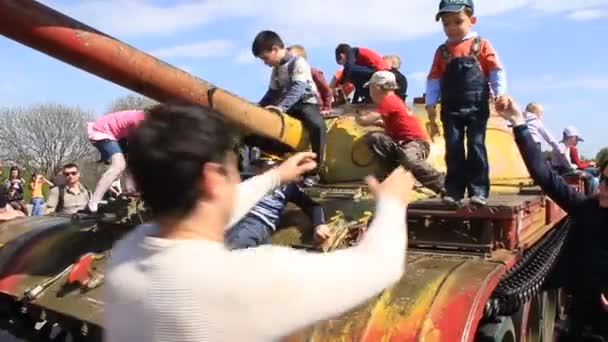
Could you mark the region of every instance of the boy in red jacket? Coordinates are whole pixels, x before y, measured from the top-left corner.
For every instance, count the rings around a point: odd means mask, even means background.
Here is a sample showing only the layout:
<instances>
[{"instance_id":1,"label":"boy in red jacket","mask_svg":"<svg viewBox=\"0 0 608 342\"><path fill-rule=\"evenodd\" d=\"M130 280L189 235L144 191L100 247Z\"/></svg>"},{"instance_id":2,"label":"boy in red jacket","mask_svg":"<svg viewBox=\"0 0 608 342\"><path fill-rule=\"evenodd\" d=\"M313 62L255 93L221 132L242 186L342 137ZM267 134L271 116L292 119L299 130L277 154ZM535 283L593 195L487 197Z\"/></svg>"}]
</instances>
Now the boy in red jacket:
<instances>
[{"instance_id":1,"label":"boy in red jacket","mask_svg":"<svg viewBox=\"0 0 608 342\"><path fill-rule=\"evenodd\" d=\"M358 118L359 123L363 125L379 125L385 128L385 132L374 132L367 137L368 143L374 152L387 162L391 168L401 165L412 173L416 179L426 187L438 194L443 195L444 177L427 160L430 150L429 137L416 118L408 109L404 102L394 93L399 87L394 74L389 71L377 71L364 86L370 90L370 96L373 102L377 107L374 112L365 113Z\"/></svg>"},{"instance_id":2,"label":"boy in red jacket","mask_svg":"<svg viewBox=\"0 0 608 342\"><path fill-rule=\"evenodd\" d=\"M344 67L343 76L340 82L351 82L355 87L355 91L352 103L367 103L371 102L369 95L369 89L362 87L368 81L369 81L374 72L384 70L390 70L390 66L387 64L382 55L370 49L362 47L352 47L348 44L342 43L336 47L335 54L336 62Z\"/></svg>"}]
</instances>

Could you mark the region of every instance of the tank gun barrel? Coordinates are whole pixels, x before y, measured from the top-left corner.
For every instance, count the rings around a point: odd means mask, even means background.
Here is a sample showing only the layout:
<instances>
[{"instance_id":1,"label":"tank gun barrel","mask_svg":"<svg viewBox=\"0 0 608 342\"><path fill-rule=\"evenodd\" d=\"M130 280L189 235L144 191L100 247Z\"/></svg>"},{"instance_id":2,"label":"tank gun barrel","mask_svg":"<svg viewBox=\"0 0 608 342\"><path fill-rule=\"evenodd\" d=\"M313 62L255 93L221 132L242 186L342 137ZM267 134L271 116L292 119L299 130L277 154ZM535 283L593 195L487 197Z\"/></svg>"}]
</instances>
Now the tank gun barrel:
<instances>
[{"instance_id":1,"label":"tank gun barrel","mask_svg":"<svg viewBox=\"0 0 608 342\"><path fill-rule=\"evenodd\" d=\"M302 145L304 136L301 123L293 118L266 110L210 83L164 62L121 41L33 0L0 0L0 34L36 50L109 81L158 101L180 100L213 108L246 131L252 132L276 139L294 148Z\"/></svg>"}]
</instances>

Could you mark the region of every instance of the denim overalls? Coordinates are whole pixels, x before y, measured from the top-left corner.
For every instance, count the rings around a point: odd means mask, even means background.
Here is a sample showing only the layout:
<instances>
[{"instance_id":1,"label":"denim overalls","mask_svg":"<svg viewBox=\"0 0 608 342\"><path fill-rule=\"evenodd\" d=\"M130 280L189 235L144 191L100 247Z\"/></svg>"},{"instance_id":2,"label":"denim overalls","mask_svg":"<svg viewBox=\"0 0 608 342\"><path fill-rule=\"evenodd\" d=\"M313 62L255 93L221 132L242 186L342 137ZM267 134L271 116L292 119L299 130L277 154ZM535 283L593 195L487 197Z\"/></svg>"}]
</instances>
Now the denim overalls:
<instances>
[{"instance_id":1,"label":"denim overalls","mask_svg":"<svg viewBox=\"0 0 608 342\"><path fill-rule=\"evenodd\" d=\"M469 197L476 196L487 198L490 190L489 168L485 144L486 128L490 113L489 102L490 89L488 81L483 72L477 56L480 49L480 38L476 36L472 45L470 55L460 57L452 57L445 44L439 48L446 62L446 69L441 81L441 120L443 125L446 145L446 160L447 172L445 184L446 195L458 200L463 199L467 188ZM467 153L465 156L464 140L466 135L467 142Z\"/></svg>"}]
</instances>

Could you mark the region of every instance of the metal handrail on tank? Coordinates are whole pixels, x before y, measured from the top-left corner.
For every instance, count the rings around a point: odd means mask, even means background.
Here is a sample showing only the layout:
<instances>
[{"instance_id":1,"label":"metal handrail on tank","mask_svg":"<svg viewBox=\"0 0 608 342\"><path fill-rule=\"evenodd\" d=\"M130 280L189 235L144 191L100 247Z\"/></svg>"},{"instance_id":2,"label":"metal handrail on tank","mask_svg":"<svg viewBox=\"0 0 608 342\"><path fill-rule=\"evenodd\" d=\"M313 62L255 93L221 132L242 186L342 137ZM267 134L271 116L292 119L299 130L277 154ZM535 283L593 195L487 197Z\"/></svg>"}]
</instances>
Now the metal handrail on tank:
<instances>
[{"instance_id":1,"label":"metal handrail on tank","mask_svg":"<svg viewBox=\"0 0 608 342\"><path fill-rule=\"evenodd\" d=\"M244 130L276 139L295 149L306 147L308 138L299 121L286 115L264 109L242 98L160 60L125 43L33 0L0 0L0 34L36 50L109 81L160 102L178 100L213 108Z\"/></svg>"}]
</instances>

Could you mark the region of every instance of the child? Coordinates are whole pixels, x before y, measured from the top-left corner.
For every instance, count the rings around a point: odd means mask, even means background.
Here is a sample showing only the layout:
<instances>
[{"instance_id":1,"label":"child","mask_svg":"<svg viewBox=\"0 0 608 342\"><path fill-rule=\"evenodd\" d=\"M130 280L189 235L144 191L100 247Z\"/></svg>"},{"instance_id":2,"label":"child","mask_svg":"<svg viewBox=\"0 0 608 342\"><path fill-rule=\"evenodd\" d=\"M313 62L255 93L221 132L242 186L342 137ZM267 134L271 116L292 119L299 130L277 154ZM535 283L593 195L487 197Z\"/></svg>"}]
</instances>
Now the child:
<instances>
[{"instance_id":1,"label":"child","mask_svg":"<svg viewBox=\"0 0 608 342\"><path fill-rule=\"evenodd\" d=\"M437 49L427 82L426 101L432 136L438 133L436 105L441 97L441 120L443 125L446 145L446 162L447 170L445 203L452 205L460 205L467 189L472 204L486 205L490 189L489 168L485 143L486 126L490 115L490 99L505 94L505 75L496 53L488 41L480 37L470 29L477 21L472 0L441 0L436 20L442 20L447 42ZM467 156L465 156L464 142L465 134L467 141Z\"/></svg>"},{"instance_id":2,"label":"child","mask_svg":"<svg viewBox=\"0 0 608 342\"><path fill-rule=\"evenodd\" d=\"M130 130L138 126L144 120L145 112L141 110L129 110L125 111L120 111L104 115L95 122L88 123L88 135L91 142L98 150L101 156L101 161L109 162L110 166L102 176L98 182L87 208L89 212L96 213L100 202L105 194L111 187L113 182L120 177L122 173L126 170L126 139ZM134 190L127 187L127 191Z\"/></svg>"},{"instance_id":3,"label":"child","mask_svg":"<svg viewBox=\"0 0 608 342\"><path fill-rule=\"evenodd\" d=\"M226 232L225 242L231 249L241 249L270 243L270 239L272 232L276 230L276 225L288 202L291 202L302 208L312 221L315 231L315 240L320 243L331 235L328 227L325 223L324 211L322 207L314 201L298 187L296 183L291 183L279 187L266 195L262 200L255 205L247 215ZM273 167L276 161L265 158L259 158L253 162L256 168L256 174L261 174Z\"/></svg>"},{"instance_id":4,"label":"child","mask_svg":"<svg viewBox=\"0 0 608 342\"><path fill-rule=\"evenodd\" d=\"M542 105L535 102L530 102L526 107L524 114L525 119L532 137L539 146L539 148L543 139L551 146L554 151L559 151L560 149L559 144L553 137L546 129L543 124L541 120L544 113L544 109Z\"/></svg>"},{"instance_id":5,"label":"child","mask_svg":"<svg viewBox=\"0 0 608 342\"><path fill-rule=\"evenodd\" d=\"M342 43L337 46L335 50L335 58L337 63L344 66L341 82L350 81L355 87L355 91L352 103L367 103L371 102L369 95L369 89L362 87L371 77L377 71L391 69L380 54L370 49L362 47L352 47L348 44Z\"/></svg>"},{"instance_id":6,"label":"child","mask_svg":"<svg viewBox=\"0 0 608 342\"><path fill-rule=\"evenodd\" d=\"M333 98L333 94L331 89L328 84L321 70L311 67L311 72L313 80L317 88L318 92L319 107L321 114L325 115L328 114L332 107ZM291 54L307 59L307 55L306 51L303 46L299 45L294 45L288 48L288 50Z\"/></svg>"},{"instance_id":7,"label":"child","mask_svg":"<svg viewBox=\"0 0 608 342\"><path fill-rule=\"evenodd\" d=\"M31 193L31 203L33 206L31 216L39 216L44 214L44 198L42 188L44 183L47 183L50 187L55 185L49 181L41 174L33 172L30 180L29 186Z\"/></svg>"},{"instance_id":8,"label":"child","mask_svg":"<svg viewBox=\"0 0 608 342\"><path fill-rule=\"evenodd\" d=\"M373 151L394 167L400 164L409 171L426 187L440 195L444 193L444 176L425 160L429 157L430 148L429 137L416 118L408 109L404 102L394 92L399 88L394 74L389 71L378 71L372 75L372 79L363 86L369 87L372 101L377 106L376 110L380 115L370 112L359 117L359 122L363 125L379 124L378 119L381 119L381 125L385 127L385 132L372 133L368 137L368 141Z\"/></svg>"},{"instance_id":9,"label":"child","mask_svg":"<svg viewBox=\"0 0 608 342\"><path fill-rule=\"evenodd\" d=\"M305 185L312 186L320 180L318 172L323 166L326 137L326 125L319 111L317 97L318 91L312 76L310 67L304 58L296 56L288 52L278 34L272 31L261 31L255 38L252 45L252 52L255 57L261 59L264 63L272 68L271 78L268 90L259 103L262 107L272 105L277 106L290 115L301 121L309 133L312 150L316 153L318 166L315 172L306 176L304 180Z\"/></svg>"},{"instance_id":10,"label":"child","mask_svg":"<svg viewBox=\"0 0 608 342\"><path fill-rule=\"evenodd\" d=\"M407 89L408 85L407 78L399 71L401 64L401 60L399 56L395 55L385 55L383 58L387 64L390 69L389 70L394 73L399 87L398 91L395 93L404 101L406 101L407 95Z\"/></svg>"},{"instance_id":11,"label":"child","mask_svg":"<svg viewBox=\"0 0 608 342\"><path fill-rule=\"evenodd\" d=\"M563 130L563 138L559 146L559 150L554 150L551 156L551 166L561 175L571 175L576 174L585 180L586 190L585 188L585 193L589 195L593 194L598 184L599 170L596 169L585 163L581 163L577 148L576 147L580 141L584 141L576 127L570 126Z\"/></svg>"},{"instance_id":12,"label":"child","mask_svg":"<svg viewBox=\"0 0 608 342\"><path fill-rule=\"evenodd\" d=\"M10 170L9 176L3 185L6 189L9 203L13 209L23 212L27 217L28 213L28 209L24 201L24 192L25 180L21 176L20 169L16 166L12 166Z\"/></svg>"}]
</instances>

